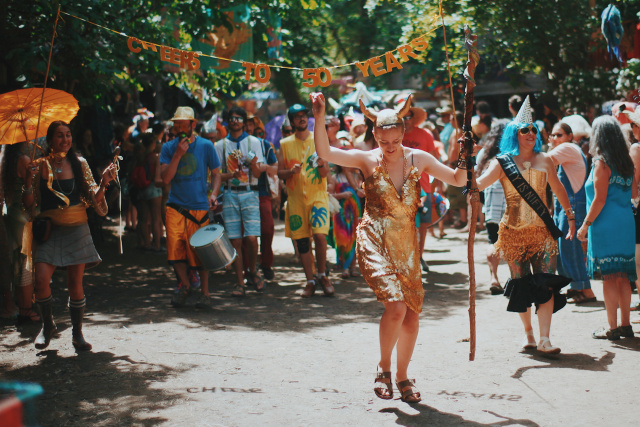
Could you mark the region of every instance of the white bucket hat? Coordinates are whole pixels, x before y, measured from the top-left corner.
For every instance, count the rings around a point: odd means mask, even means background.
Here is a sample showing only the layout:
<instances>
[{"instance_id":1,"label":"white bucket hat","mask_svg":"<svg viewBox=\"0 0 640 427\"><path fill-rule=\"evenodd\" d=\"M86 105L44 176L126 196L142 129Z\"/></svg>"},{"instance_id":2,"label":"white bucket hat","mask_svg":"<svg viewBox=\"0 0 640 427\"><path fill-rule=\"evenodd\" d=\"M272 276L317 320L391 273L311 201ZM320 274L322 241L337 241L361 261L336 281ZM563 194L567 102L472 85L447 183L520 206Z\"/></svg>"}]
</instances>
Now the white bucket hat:
<instances>
[{"instance_id":1,"label":"white bucket hat","mask_svg":"<svg viewBox=\"0 0 640 427\"><path fill-rule=\"evenodd\" d=\"M178 107L175 113L173 118L170 119L171 121L184 120L196 121L194 111L191 107Z\"/></svg>"}]
</instances>

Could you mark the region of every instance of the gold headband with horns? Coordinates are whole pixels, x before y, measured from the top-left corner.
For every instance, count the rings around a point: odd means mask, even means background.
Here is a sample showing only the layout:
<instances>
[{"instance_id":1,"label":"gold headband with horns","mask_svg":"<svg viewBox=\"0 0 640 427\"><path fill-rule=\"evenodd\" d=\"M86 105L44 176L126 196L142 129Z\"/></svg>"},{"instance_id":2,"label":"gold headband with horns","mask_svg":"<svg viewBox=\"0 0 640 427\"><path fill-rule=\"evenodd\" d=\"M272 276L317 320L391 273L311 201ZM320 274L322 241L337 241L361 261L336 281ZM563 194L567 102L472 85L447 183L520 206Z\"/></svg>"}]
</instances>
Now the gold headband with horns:
<instances>
[{"instance_id":1,"label":"gold headband with horns","mask_svg":"<svg viewBox=\"0 0 640 427\"><path fill-rule=\"evenodd\" d=\"M375 127L382 127L399 125L403 124L402 118L409 114L411 106L412 95L409 95L402 106L399 110L391 109L384 109L376 113L366 108L361 98L359 101L362 113L373 122Z\"/></svg>"}]
</instances>

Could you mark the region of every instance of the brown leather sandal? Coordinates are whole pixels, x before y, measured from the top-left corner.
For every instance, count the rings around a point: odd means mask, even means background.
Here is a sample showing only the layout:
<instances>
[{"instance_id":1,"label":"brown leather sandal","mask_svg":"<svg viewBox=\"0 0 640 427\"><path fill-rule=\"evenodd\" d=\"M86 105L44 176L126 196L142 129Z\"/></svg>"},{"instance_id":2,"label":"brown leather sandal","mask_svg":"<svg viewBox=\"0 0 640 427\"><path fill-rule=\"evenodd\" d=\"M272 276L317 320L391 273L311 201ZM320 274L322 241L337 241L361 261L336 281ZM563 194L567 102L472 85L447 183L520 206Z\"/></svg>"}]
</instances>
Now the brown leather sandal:
<instances>
[{"instance_id":1,"label":"brown leather sandal","mask_svg":"<svg viewBox=\"0 0 640 427\"><path fill-rule=\"evenodd\" d=\"M380 372L378 369L374 383L381 383L385 385L384 387L374 387L374 391L377 397L384 400L389 400L393 398L393 387L391 379L391 372Z\"/></svg>"},{"instance_id":2,"label":"brown leather sandal","mask_svg":"<svg viewBox=\"0 0 640 427\"><path fill-rule=\"evenodd\" d=\"M415 386L415 380L407 379L396 383L397 387L401 394L401 400L406 403L417 403L421 401L421 397L420 393Z\"/></svg>"}]
</instances>

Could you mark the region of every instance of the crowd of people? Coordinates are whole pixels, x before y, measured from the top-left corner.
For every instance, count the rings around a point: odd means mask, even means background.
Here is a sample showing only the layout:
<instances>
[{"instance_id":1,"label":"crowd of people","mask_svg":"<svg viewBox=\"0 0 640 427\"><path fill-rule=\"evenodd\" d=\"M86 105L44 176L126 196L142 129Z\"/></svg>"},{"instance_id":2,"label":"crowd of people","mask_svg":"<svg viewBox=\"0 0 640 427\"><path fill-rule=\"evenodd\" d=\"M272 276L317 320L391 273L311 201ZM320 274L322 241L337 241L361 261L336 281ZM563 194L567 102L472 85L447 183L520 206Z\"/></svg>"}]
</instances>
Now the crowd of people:
<instances>
[{"instance_id":1,"label":"crowd of people","mask_svg":"<svg viewBox=\"0 0 640 427\"><path fill-rule=\"evenodd\" d=\"M631 325L631 296L639 267L640 215L636 215L640 169L640 112L632 103L617 103L609 113L590 121L576 114L566 116L545 105L541 120L537 121L529 98L509 98L510 119L496 119L486 102L478 102L472 124L478 187L464 195L468 162L459 142L471 136L462 130L463 116L446 103L430 113L412 104L411 96L401 99L396 108L377 111L361 104L360 111L327 116L322 95L312 96L313 113L301 103L289 106L275 139L269 142L263 121L236 105L221 113L199 119L191 107L179 107L168 122L157 121L149 110L141 109L130 127L117 127L114 145L121 157L118 171L113 163L91 164L92 152L73 143L70 124L55 121L48 129L44 154L31 159L27 142L3 147L1 177L4 213L0 226L0 272L3 284L2 317L17 316L19 322L41 322L42 328L35 340L36 348L46 348L57 331L52 315L50 281L55 269L66 269L74 347L80 351L92 348L81 333L85 300L82 284L83 272L101 261L90 234L92 218L106 215L116 200L108 195L121 192L125 229L136 233L140 251L164 254L175 273L178 288L170 303L176 307L185 305L193 289L200 289L195 308L210 308L209 275L188 239L210 221L221 223L237 255L229 267L236 277L230 295L241 298L249 288L261 293L275 276L273 251L274 221L282 218L306 278L299 296L310 299L319 288L326 297L336 294L326 259L329 246L336 250L335 270L342 279L362 275L385 307L380 326L381 357L375 392L381 399L391 398L391 352L398 349L397 383L404 401L415 402L421 397L406 373L417 335L423 295L422 272L429 272L428 260L422 258L429 233L438 240L446 237L446 226L465 231L470 225L469 197L479 197L482 207L477 230L487 232L491 295L505 294L509 299L507 310L519 313L524 329L523 347L557 355L561 349L550 344L551 315L568 303L583 304L597 301L590 284L593 279L602 280L607 326L592 333L594 338L615 340L634 335ZM501 259L508 264L511 279L503 286L497 276ZM539 321L539 341L534 338L531 310L533 304ZM115 178L119 186L106 190Z\"/></svg>"}]
</instances>

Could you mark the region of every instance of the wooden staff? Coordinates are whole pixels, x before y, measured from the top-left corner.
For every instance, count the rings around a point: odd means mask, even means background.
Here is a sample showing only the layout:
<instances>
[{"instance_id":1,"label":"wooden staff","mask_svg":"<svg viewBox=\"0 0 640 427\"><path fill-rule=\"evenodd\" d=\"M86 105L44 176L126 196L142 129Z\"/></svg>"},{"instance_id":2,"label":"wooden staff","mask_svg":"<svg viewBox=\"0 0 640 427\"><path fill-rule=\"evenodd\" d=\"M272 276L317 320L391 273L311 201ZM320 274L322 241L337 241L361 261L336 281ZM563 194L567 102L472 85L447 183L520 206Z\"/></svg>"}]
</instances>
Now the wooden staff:
<instances>
[{"instance_id":1,"label":"wooden staff","mask_svg":"<svg viewBox=\"0 0 640 427\"><path fill-rule=\"evenodd\" d=\"M35 143L38 137L41 114L43 103L44 96L47 85L50 67L53 48L56 32L58 22L60 15L60 11L61 5L59 4L55 20L51 42L50 50L48 59L44 83L42 91L41 100L38 113L38 119L36 127L36 133L34 139L34 149L31 156L31 160L33 161L35 154Z\"/></svg>"},{"instance_id":2,"label":"wooden staff","mask_svg":"<svg viewBox=\"0 0 640 427\"><path fill-rule=\"evenodd\" d=\"M473 361L475 357L476 338L475 307L476 285L475 278L474 245L479 204L479 196L473 169L474 164L473 151L475 141L471 126L471 119L473 115L474 91L476 84L474 79L475 69L481 58L476 49L477 37L471 33L470 27L466 24L464 29L465 37L465 47L468 51L468 60L464 75L467 81L465 90L464 107L463 141L466 155L467 183L465 192L470 192L471 216L468 220L469 227L468 248L469 282L469 304L470 334L470 345L469 360Z\"/></svg>"}]
</instances>

